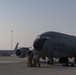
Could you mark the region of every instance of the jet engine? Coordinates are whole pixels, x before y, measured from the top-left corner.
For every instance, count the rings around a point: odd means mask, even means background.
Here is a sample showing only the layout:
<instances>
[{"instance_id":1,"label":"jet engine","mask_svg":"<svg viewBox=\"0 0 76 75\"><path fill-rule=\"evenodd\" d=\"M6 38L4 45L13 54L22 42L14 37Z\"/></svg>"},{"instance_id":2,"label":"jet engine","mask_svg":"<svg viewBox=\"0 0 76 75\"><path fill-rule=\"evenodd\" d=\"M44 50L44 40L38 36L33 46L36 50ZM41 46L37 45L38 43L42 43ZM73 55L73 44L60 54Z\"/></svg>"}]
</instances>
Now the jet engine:
<instances>
[{"instance_id":1,"label":"jet engine","mask_svg":"<svg viewBox=\"0 0 76 75\"><path fill-rule=\"evenodd\" d=\"M18 56L19 58L23 58L27 56L26 55L27 51L29 51L29 48L19 48L21 49L17 49L15 53L17 57Z\"/></svg>"},{"instance_id":2,"label":"jet engine","mask_svg":"<svg viewBox=\"0 0 76 75\"><path fill-rule=\"evenodd\" d=\"M19 48L21 49L17 49L15 53L17 57L18 55L19 58L23 58L27 56L31 53L33 54L33 56L39 55L41 58L41 54L36 50L35 49L31 50L28 48Z\"/></svg>"}]
</instances>

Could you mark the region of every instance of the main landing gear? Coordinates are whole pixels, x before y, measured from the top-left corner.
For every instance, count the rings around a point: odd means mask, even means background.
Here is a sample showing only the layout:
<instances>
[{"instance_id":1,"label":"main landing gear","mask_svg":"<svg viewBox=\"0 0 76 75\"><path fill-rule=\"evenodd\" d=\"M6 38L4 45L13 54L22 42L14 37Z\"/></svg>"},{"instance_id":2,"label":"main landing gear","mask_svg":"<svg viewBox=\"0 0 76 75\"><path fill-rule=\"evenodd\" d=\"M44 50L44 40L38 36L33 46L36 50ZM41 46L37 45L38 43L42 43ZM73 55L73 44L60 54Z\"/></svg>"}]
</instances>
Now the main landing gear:
<instances>
[{"instance_id":1,"label":"main landing gear","mask_svg":"<svg viewBox=\"0 0 76 75\"><path fill-rule=\"evenodd\" d=\"M74 63L70 63L69 64L69 60L68 57L62 57L64 58L59 58L59 63L62 63L64 67L65 66L69 66L67 65L71 64L71 66L74 66Z\"/></svg>"},{"instance_id":2,"label":"main landing gear","mask_svg":"<svg viewBox=\"0 0 76 75\"><path fill-rule=\"evenodd\" d=\"M67 57L62 57L64 58L59 58L59 63L62 63L64 67L65 66L68 66L69 61Z\"/></svg>"}]
</instances>

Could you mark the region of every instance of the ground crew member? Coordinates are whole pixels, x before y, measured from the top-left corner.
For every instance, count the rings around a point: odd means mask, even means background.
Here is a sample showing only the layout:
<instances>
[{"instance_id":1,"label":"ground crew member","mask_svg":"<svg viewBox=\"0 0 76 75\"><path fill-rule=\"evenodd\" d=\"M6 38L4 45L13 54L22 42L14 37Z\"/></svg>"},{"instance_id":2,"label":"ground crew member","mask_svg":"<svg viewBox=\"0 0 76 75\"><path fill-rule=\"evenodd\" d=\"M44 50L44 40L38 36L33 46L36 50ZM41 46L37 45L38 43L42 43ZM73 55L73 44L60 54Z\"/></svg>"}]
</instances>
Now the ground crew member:
<instances>
[{"instance_id":1,"label":"ground crew member","mask_svg":"<svg viewBox=\"0 0 76 75\"><path fill-rule=\"evenodd\" d=\"M32 67L37 67L37 57L35 56L33 56L33 62Z\"/></svg>"},{"instance_id":2,"label":"ground crew member","mask_svg":"<svg viewBox=\"0 0 76 75\"><path fill-rule=\"evenodd\" d=\"M37 60L36 64L37 62L37 67L40 67L40 57L42 56L38 55L37 56Z\"/></svg>"},{"instance_id":3,"label":"ground crew member","mask_svg":"<svg viewBox=\"0 0 76 75\"><path fill-rule=\"evenodd\" d=\"M33 67L40 67L40 59L41 55L38 53L37 52L35 56L33 56Z\"/></svg>"},{"instance_id":4,"label":"ground crew member","mask_svg":"<svg viewBox=\"0 0 76 75\"><path fill-rule=\"evenodd\" d=\"M27 54L28 61L27 65L28 63L28 67L32 67L33 61L33 54L30 50Z\"/></svg>"}]
</instances>

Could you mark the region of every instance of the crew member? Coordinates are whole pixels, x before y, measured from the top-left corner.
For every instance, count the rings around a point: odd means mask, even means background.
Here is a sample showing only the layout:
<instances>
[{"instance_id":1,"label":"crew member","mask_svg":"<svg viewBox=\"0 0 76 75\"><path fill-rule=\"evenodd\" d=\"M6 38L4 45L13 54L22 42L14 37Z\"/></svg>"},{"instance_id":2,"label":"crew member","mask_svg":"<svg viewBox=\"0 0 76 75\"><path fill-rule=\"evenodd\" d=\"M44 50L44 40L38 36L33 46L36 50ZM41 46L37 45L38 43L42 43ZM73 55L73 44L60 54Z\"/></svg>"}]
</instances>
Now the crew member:
<instances>
[{"instance_id":1,"label":"crew member","mask_svg":"<svg viewBox=\"0 0 76 75\"><path fill-rule=\"evenodd\" d=\"M32 67L33 61L33 55L32 51L30 51L27 53L28 63L28 67Z\"/></svg>"},{"instance_id":2,"label":"crew member","mask_svg":"<svg viewBox=\"0 0 76 75\"><path fill-rule=\"evenodd\" d=\"M40 53L36 52L35 56L33 56L33 67L40 67L40 57L41 57Z\"/></svg>"},{"instance_id":3,"label":"crew member","mask_svg":"<svg viewBox=\"0 0 76 75\"><path fill-rule=\"evenodd\" d=\"M40 59L41 55L38 54L37 56L37 60L36 64L37 62L37 67L41 67L40 64Z\"/></svg>"}]
</instances>

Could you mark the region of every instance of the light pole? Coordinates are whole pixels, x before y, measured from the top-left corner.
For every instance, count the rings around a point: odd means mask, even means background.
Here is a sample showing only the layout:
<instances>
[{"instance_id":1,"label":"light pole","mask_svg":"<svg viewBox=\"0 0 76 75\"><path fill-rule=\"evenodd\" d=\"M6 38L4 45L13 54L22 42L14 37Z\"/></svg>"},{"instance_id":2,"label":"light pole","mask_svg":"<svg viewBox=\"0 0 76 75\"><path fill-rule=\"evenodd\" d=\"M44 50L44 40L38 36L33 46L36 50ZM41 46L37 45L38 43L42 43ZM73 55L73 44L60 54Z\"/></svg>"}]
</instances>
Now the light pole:
<instances>
[{"instance_id":1,"label":"light pole","mask_svg":"<svg viewBox=\"0 0 76 75\"><path fill-rule=\"evenodd\" d=\"M13 29L11 32L11 49L12 51L13 43Z\"/></svg>"}]
</instances>

